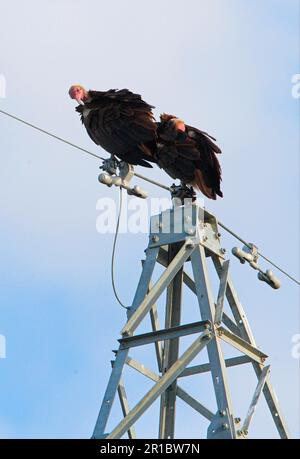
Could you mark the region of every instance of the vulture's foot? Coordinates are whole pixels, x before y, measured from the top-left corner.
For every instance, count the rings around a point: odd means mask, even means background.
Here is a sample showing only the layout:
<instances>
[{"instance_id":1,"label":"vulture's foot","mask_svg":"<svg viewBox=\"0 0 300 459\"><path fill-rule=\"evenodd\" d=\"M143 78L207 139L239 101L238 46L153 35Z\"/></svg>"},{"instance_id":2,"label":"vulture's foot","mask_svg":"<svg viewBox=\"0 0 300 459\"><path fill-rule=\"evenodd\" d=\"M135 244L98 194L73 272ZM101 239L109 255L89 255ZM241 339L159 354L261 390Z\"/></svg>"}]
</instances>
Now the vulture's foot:
<instances>
[{"instance_id":1,"label":"vulture's foot","mask_svg":"<svg viewBox=\"0 0 300 459\"><path fill-rule=\"evenodd\" d=\"M171 187L172 190L171 193L172 198L176 198L181 200L182 204L184 204L184 200L187 199L191 199L193 203L196 199L196 193L194 190L194 188L183 183L177 186L174 183Z\"/></svg>"},{"instance_id":2,"label":"vulture's foot","mask_svg":"<svg viewBox=\"0 0 300 459\"><path fill-rule=\"evenodd\" d=\"M106 172L111 175L117 175L117 169L119 165L119 161L114 157L116 156L111 155L111 158L110 158L103 160L103 163L101 167L100 168Z\"/></svg>"}]
</instances>

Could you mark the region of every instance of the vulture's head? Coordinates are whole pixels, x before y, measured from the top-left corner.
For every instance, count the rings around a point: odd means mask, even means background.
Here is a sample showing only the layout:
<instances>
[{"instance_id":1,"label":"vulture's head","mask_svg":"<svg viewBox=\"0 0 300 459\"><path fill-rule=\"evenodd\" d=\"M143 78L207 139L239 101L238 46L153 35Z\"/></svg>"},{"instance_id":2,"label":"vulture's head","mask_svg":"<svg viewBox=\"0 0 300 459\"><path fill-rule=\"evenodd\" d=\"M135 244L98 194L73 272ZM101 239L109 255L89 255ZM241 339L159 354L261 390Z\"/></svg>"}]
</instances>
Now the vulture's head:
<instances>
[{"instance_id":1,"label":"vulture's head","mask_svg":"<svg viewBox=\"0 0 300 459\"><path fill-rule=\"evenodd\" d=\"M159 135L162 139L166 141L171 142L178 140L186 136L186 127L184 121L172 115L164 113L160 115L161 125L159 129Z\"/></svg>"},{"instance_id":2,"label":"vulture's head","mask_svg":"<svg viewBox=\"0 0 300 459\"><path fill-rule=\"evenodd\" d=\"M166 123L167 124L177 131L185 132L186 129L184 121L180 119L175 116L164 113L160 115L160 119L162 123Z\"/></svg>"},{"instance_id":3,"label":"vulture's head","mask_svg":"<svg viewBox=\"0 0 300 459\"><path fill-rule=\"evenodd\" d=\"M72 99L76 99L76 101L80 104L84 104L84 103L88 98L88 91L82 86L78 84L74 84L76 85L72 85L69 90L69 95Z\"/></svg>"}]
</instances>

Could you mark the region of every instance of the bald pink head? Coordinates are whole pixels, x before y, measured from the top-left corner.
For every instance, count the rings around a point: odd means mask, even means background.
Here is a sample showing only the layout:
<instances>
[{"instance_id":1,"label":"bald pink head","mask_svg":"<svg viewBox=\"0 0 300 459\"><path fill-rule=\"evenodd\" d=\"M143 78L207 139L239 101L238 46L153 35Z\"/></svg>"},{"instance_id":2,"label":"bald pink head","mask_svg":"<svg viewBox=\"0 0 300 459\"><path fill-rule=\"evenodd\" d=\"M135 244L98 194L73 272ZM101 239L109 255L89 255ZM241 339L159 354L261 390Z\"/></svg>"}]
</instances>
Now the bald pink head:
<instances>
[{"instance_id":1,"label":"bald pink head","mask_svg":"<svg viewBox=\"0 0 300 459\"><path fill-rule=\"evenodd\" d=\"M79 103L84 102L87 100L88 96L88 91L82 86L78 84L74 84L76 85L72 85L69 90L69 96L73 99L77 99L75 100Z\"/></svg>"},{"instance_id":2,"label":"bald pink head","mask_svg":"<svg viewBox=\"0 0 300 459\"><path fill-rule=\"evenodd\" d=\"M186 129L184 121L180 119L177 118L172 120L174 123L176 130L183 132L185 132Z\"/></svg>"},{"instance_id":3,"label":"bald pink head","mask_svg":"<svg viewBox=\"0 0 300 459\"><path fill-rule=\"evenodd\" d=\"M182 120L173 115L172 115L164 113L160 115L160 120L163 122L171 122L177 131L180 131L185 132L186 130L185 122Z\"/></svg>"}]
</instances>

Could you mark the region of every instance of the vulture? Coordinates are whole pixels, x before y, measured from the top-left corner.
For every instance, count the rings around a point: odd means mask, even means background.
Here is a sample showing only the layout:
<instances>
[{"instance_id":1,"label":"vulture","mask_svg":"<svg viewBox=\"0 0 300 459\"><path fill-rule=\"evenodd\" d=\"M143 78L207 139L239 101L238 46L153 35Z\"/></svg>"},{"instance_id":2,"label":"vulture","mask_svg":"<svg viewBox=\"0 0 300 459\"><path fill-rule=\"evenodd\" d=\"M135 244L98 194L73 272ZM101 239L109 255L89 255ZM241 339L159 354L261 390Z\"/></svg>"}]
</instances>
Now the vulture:
<instances>
[{"instance_id":1,"label":"vulture","mask_svg":"<svg viewBox=\"0 0 300 459\"><path fill-rule=\"evenodd\" d=\"M207 197L214 200L219 196L224 197L220 189L221 175L221 168L218 159L216 155L221 153L220 149L214 142L217 140L205 132L191 126L187 125L180 119L172 115L166 114L160 115L160 121L157 125L157 143L158 147L157 156L157 160L158 166L174 179L180 179L184 185L191 185L200 191Z\"/></svg>"},{"instance_id":2,"label":"vulture","mask_svg":"<svg viewBox=\"0 0 300 459\"><path fill-rule=\"evenodd\" d=\"M127 89L102 91L87 90L82 86L77 84L70 87L69 95L79 103L75 110L81 115L81 120L92 140L112 155L129 164L147 167L152 167L151 162L155 163L174 179L179 179L184 186L191 185L200 191L207 197L215 200L217 196L223 197L220 187L221 177L221 168L216 155L222 152L215 143L215 139L205 132L185 124L182 120L172 115L164 114L160 115L160 122L156 122L152 112L153 106L143 101L140 95L132 92Z\"/></svg>"},{"instance_id":3,"label":"vulture","mask_svg":"<svg viewBox=\"0 0 300 459\"><path fill-rule=\"evenodd\" d=\"M81 120L85 127L90 138L114 157L115 156L124 161L133 165L140 165L146 167L152 167L148 161L152 162L156 162L156 155L157 149L156 134L157 126L152 113L154 107L143 101L140 95L132 93L128 89L101 91L86 90L82 85L72 85L68 93L72 99L76 99L79 104L75 110L81 115Z\"/></svg>"}]
</instances>

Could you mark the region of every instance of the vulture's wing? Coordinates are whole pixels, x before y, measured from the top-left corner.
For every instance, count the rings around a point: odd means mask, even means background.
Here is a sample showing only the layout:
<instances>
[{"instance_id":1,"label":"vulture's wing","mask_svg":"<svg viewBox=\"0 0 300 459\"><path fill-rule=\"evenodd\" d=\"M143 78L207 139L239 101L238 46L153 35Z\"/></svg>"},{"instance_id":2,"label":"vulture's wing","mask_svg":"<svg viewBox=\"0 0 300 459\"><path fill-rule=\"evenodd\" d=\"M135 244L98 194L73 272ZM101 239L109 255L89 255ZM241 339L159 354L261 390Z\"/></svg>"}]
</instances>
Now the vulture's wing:
<instances>
[{"instance_id":1,"label":"vulture's wing","mask_svg":"<svg viewBox=\"0 0 300 459\"><path fill-rule=\"evenodd\" d=\"M185 124L186 132L174 131L174 124L170 123L168 118L176 118L170 115L165 115L165 119L160 123L158 123L159 148L158 155L158 165L162 168L173 178L178 178L187 184L191 184L195 186L206 196L212 199L216 199L216 195L223 196L220 189L221 175L221 168L218 160L216 154L222 153L219 147L213 142L214 138L210 136L205 132Z\"/></svg>"},{"instance_id":2,"label":"vulture's wing","mask_svg":"<svg viewBox=\"0 0 300 459\"><path fill-rule=\"evenodd\" d=\"M197 183L202 192L210 197L215 198L215 194L216 194L222 197L223 195L220 189L222 170L216 154L221 154L221 149L211 140L217 140L205 132L190 126L186 125L187 134L195 143L200 154L200 158L196 163L196 175Z\"/></svg>"},{"instance_id":3,"label":"vulture's wing","mask_svg":"<svg viewBox=\"0 0 300 459\"><path fill-rule=\"evenodd\" d=\"M209 147L214 153L218 154L221 154L221 149L213 142L216 142L216 139L212 136L205 132L191 126L187 125L186 124L186 129L188 133L189 137L193 138L196 142L202 145L206 145L208 149Z\"/></svg>"},{"instance_id":4,"label":"vulture's wing","mask_svg":"<svg viewBox=\"0 0 300 459\"><path fill-rule=\"evenodd\" d=\"M126 89L120 90L110 90L105 92L95 91L90 91L91 101L86 103L85 106L79 106L78 111L82 113L82 120L92 140L111 153L116 155L133 164L142 164L144 158L145 159L156 162L154 156L156 152L156 124L153 117L152 110L153 107L142 100L141 96L133 93ZM84 110L89 110L86 115L84 117Z\"/></svg>"}]
</instances>

